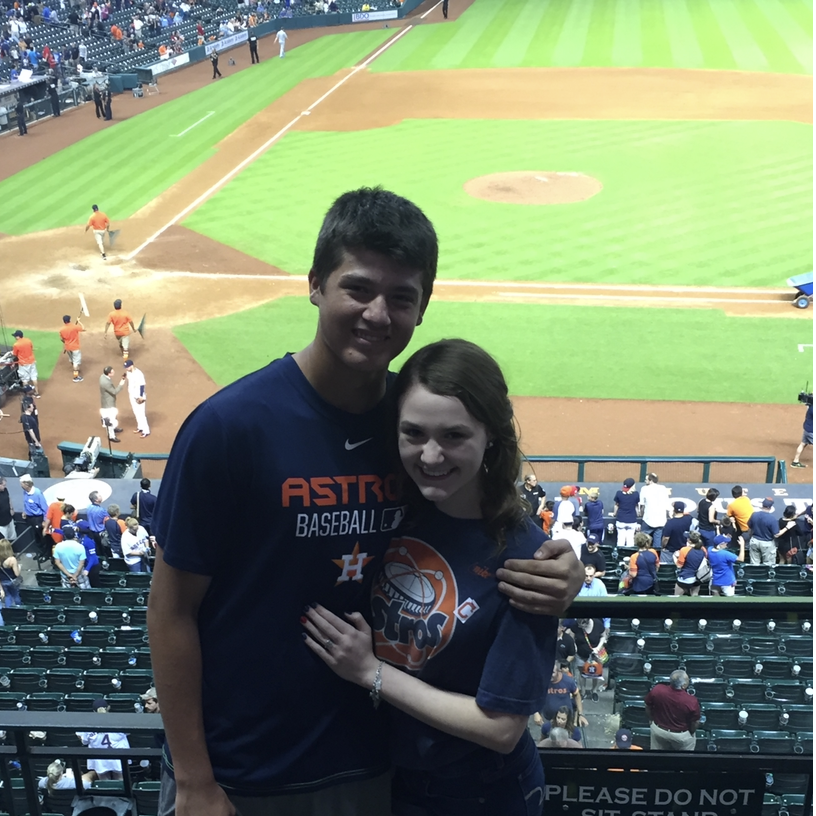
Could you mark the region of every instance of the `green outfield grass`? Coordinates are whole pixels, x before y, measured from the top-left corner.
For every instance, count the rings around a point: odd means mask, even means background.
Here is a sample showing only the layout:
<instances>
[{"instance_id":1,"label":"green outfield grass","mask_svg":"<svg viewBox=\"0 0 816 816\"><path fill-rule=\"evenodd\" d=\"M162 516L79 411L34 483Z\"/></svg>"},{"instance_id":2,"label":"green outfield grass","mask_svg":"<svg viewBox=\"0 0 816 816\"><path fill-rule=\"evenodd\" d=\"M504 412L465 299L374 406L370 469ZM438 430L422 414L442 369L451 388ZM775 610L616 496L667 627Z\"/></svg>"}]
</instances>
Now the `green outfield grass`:
<instances>
[{"instance_id":1,"label":"green outfield grass","mask_svg":"<svg viewBox=\"0 0 816 816\"><path fill-rule=\"evenodd\" d=\"M712 401L721 402L785 403L790 401L790 383L812 379L813 352L798 353L797 344L811 342L811 323L780 318L729 317L717 309L620 308L454 302L433 300L411 345L392 367L396 370L415 348L445 337L463 337L486 347L502 365L513 396ZM288 297L233 315L178 327L175 334L215 382L222 386L286 353L306 346L314 336L316 311L306 298ZM750 376L734 377L735 371L750 372Z\"/></svg>"},{"instance_id":2,"label":"green outfield grass","mask_svg":"<svg viewBox=\"0 0 816 816\"><path fill-rule=\"evenodd\" d=\"M33 342L39 380L47 380L53 373L54 369L62 354L63 346L56 329L52 332L48 332L28 330L25 326L8 326L8 332L0 336L0 343L10 349L15 339L12 335L13 331L19 328L24 331L25 337ZM70 368L66 361L65 366L65 374L70 375Z\"/></svg>"},{"instance_id":3,"label":"green outfield grass","mask_svg":"<svg viewBox=\"0 0 816 816\"><path fill-rule=\"evenodd\" d=\"M808 0L580 0L477 0L457 21L420 27L384 53L372 66L373 71L404 71L459 68L558 67L591 66L693 68L796 73L812 73L812 3Z\"/></svg>"},{"instance_id":4,"label":"green outfield grass","mask_svg":"<svg viewBox=\"0 0 816 816\"><path fill-rule=\"evenodd\" d=\"M109 128L37 163L0 183L0 201L12 206L0 206L0 232L19 234L85 223L92 203L97 202L112 219L123 219L135 213L214 154L217 144L247 120L305 79L332 74L357 63L393 33L384 29L326 36L293 50L285 60L271 59ZM209 76L210 66L208 61L192 69ZM216 112L182 136L177 135L211 112ZM93 115L86 110L74 115Z\"/></svg>"},{"instance_id":5,"label":"green outfield grass","mask_svg":"<svg viewBox=\"0 0 816 816\"><path fill-rule=\"evenodd\" d=\"M812 126L786 122L590 121L511 121L411 120L392 127L353 133L292 133L191 215L184 225L293 273L307 273L316 236L325 209L336 194L364 184L381 184L412 199L425 209L439 231L441 246L440 276L445 278L605 283L767 286L783 286L787 277L812 268ZM500 204L474 199L462 190L466 180L486 174L519 170L580 171L600 179L605 189L585 202L545 206ZM259 213L271 213L268 227L247 232L246 224Z\"/></svg>"}]
</instances>

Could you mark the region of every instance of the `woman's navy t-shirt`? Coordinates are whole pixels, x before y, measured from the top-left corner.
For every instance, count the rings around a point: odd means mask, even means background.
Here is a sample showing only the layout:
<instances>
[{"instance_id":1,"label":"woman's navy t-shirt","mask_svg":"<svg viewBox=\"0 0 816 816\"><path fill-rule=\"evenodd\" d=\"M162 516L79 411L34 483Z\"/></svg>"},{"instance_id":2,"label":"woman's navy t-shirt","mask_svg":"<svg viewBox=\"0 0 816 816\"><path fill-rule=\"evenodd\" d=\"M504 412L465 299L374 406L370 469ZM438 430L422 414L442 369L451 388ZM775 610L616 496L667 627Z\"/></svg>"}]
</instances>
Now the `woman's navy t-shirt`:
<instances>
[{"instance_id":1,"label":"woman's navy t-shirt","mask_svg":"<svg viewBox=\"0 0 816 816\"><path fill-rule=\"evenodd\" d=\"M622 523L637 523L637 509L640 499L639 491L633 491L625 492L620 490L615 493L614 501L619 507L615 518Z\"/></svg>"}]
</instances>

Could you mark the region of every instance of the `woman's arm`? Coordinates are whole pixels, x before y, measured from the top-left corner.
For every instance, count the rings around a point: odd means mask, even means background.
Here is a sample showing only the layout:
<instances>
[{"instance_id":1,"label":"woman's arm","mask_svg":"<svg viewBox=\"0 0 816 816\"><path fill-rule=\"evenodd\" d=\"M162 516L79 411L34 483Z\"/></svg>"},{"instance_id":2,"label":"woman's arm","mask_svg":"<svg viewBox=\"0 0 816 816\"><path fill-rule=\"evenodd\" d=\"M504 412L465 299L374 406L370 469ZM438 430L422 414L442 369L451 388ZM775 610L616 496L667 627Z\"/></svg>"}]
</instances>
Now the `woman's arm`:
<instances>
[{"instance_id":1,"label":"woman's arm","mask_svg":"<svg viewBox=\"0 0 816 816\"><path fill-rule=\"evenodd\" d=\"M478 706L474 697L442 690L377 659L373 652L371 630L359 612L346 615L348 623L319 605L307 610L301 620L309 636L304 635L308 647L342 678L372 690L379 668L382 682L379 697L422 722L452 735L504 754L511 753L526 729L528 716L489 711Z\"/></svg>"}]
</instances>

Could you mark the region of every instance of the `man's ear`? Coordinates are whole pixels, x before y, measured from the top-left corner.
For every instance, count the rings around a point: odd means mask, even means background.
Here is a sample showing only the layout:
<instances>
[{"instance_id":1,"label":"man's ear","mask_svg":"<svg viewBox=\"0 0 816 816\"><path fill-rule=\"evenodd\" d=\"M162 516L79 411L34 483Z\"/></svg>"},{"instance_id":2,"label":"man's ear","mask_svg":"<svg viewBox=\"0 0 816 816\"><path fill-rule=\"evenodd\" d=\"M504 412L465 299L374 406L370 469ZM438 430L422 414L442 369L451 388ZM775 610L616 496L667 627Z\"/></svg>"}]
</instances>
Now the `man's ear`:
<instances>
[{"instance_id":1,"label":"man's ear","mask_svg":"<svg viewBox=\"0 0 816 816\"><path fill-rule=\"evenodd\" d=\"M320 285L315 274L313 269L311 269L308 275L309 297L311 303L316 304L320 291Z\"/></svg>"}]
</instances>

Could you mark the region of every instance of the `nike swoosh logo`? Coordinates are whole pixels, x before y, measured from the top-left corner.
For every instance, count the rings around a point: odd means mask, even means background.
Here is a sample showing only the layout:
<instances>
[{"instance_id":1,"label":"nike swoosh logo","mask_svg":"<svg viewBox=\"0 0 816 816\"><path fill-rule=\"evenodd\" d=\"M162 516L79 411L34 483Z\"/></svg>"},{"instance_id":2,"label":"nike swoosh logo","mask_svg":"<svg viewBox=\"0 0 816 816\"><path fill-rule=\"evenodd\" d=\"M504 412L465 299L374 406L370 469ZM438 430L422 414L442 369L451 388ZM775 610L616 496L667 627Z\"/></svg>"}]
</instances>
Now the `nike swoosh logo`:
<instances>
[{"instance_id":1,"label":"nike swoosh logo","mask_svg":"<svg viewBox=\"0 0 816 816\"><path fill-rule=\"evenodd\" d=\"M347 439L345 442L345 449L348 451L354 450L356 448L364 444L373 439L373 436L363 440L359 442L352 443Z\"/></svg>"}]
</instances>

